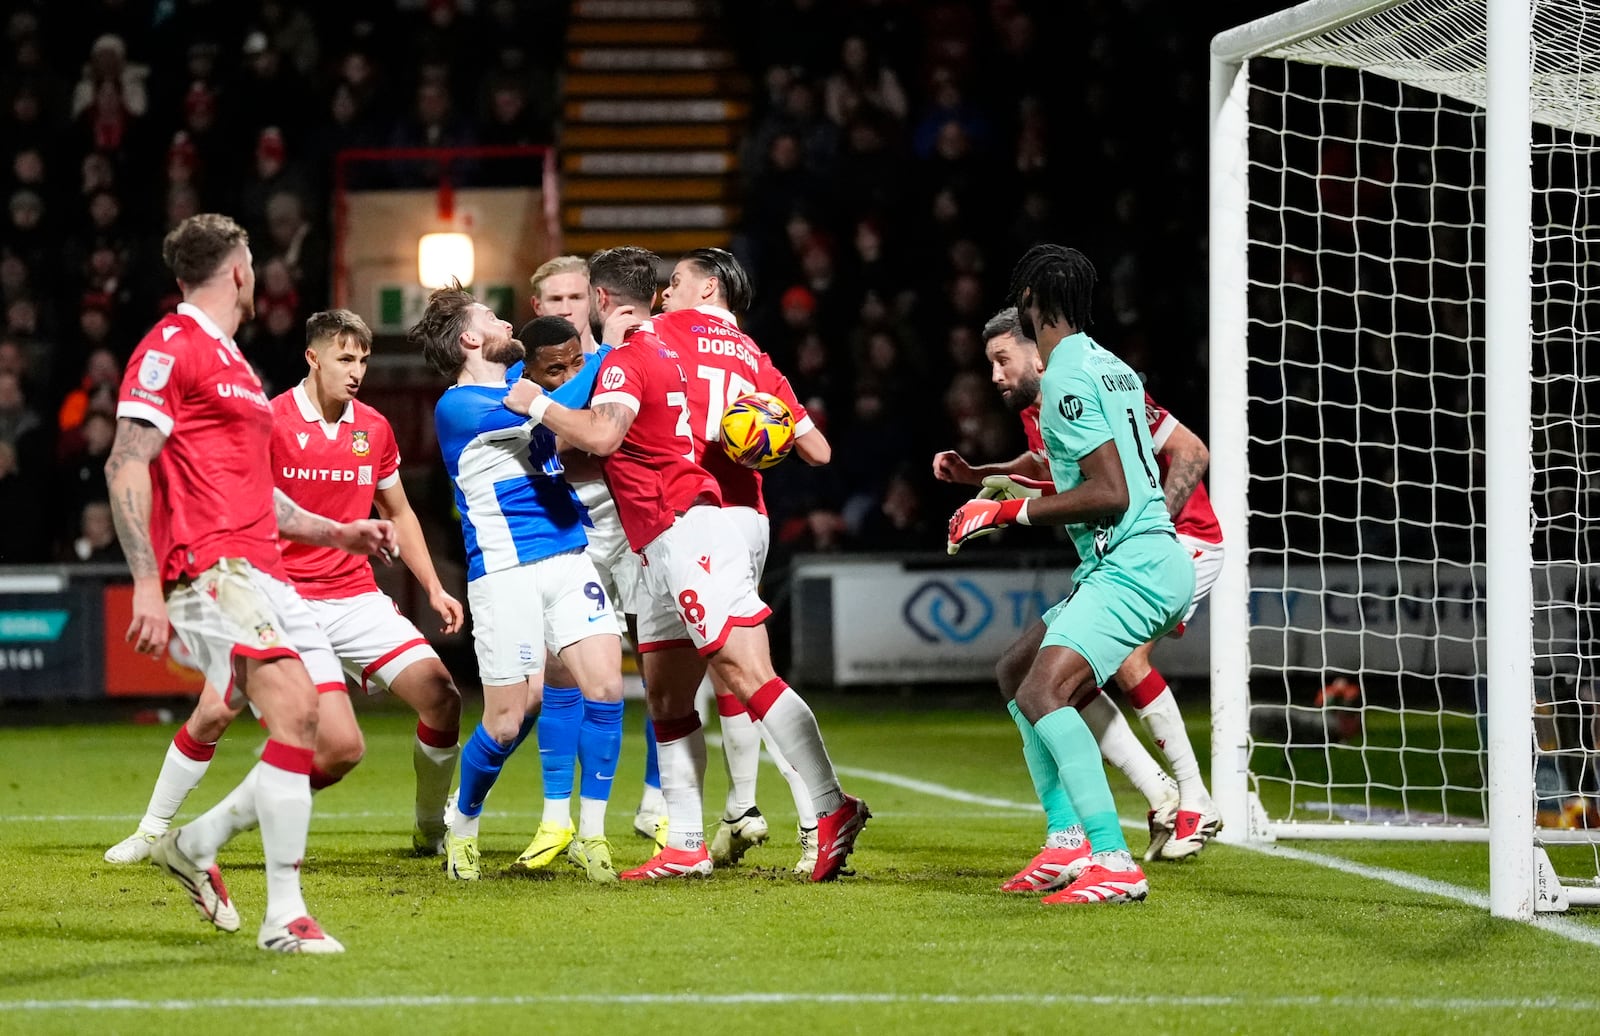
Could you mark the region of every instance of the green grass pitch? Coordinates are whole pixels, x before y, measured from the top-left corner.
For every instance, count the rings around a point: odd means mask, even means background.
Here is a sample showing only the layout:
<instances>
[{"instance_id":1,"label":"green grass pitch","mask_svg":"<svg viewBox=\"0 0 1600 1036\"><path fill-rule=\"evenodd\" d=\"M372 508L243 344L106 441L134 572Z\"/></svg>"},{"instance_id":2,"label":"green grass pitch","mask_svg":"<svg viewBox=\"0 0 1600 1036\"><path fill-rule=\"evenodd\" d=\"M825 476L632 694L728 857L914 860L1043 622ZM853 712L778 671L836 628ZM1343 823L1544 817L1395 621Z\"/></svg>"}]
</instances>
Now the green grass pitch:
<instances>
[{"instance_id":1,"label":"green grass pitch","mask_svg":"<svg viewBox=\"0 0 1600 1036\"><path fill-rule=\"evenodd\" d=\"M1047 908L995 888L1033 853L1043 830L1026 776L1014 727L1001 709L902 712L838 699L819 711L834 759L875 812L854 860L857 875L823 887L791 879L793 815L785 787L770 767L763 769L761 804L773 822L774 842L705 882L595 888L566 868L541 881L497 876L532 835L540 800L535 752L514 757L489 803L481 838L487 880L474 885L446 883L436 861L409 858L411 719L387 708L364 711L369 756L348 780L318 796L305 874L307 901L350 952L339 958L282 958L253 948L264 893L259 839L244 835L221 858L245 924L231 937L205 927L176 887L149 865L120 868L102 862L103 849L133 829L172 729L124 724L0 729L0 1032L595 1032L891 1033L1156 1032L1481 1032L1600 1025L1600 947L1488 916L1484 910L1356 875L1219 844L1190 864L1150 864L1151 899L1115 908ZM1488 855L1483 845L1301 845L1305 849L1485 891ZM644 860L648 845L629 830L642 764L639 706L632 705L610 826L620 866ZM183 816L212 803L251 765L260 731L239 724ZM706 801L714 812L722 800L721 757L713 749ZM1118 785L1124 816L1143 816L1134 795Z\"/></svg>"}]
</instances>

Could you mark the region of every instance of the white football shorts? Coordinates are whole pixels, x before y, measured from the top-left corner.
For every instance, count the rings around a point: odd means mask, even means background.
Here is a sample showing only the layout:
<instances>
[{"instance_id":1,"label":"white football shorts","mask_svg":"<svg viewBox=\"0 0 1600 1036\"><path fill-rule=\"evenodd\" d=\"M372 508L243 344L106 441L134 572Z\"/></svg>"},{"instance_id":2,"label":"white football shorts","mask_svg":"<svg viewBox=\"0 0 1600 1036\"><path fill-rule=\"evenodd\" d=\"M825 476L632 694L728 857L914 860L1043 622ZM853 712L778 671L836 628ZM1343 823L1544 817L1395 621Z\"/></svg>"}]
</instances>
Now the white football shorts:
<instances>
[{"instance_id":1,"label":"white football shorts","mask_svg":"<svg viewBox=\"0 0 1600 1036\"><path fill-rule=\"evenodd\" d=\"M345 691L344 674L334 650L306 603L290 585L262 572L243 559L224 558L191 580L177 584L166 594L169 622L198 669L229 704L237 704L234 670L236 658L270 659L285 657L299 657L318 692Z\"/></svg>"},{"instance_id":2,"label":"white football shorts","mask_svg":"<svg viewBox=\"0 0 1600 1036\"><path fill-rule=\"evenodd\" d=\"M623 614L637 614L641 577L641 562L639 556L630 548L620 522L614 501L600 483L582 483L578 488L594 526L584 528L588 538L588 554L598 573L602 585L608 596ZM602 492L585 491L587 487L600 485Z\"/></svg>"},{"instance_id":3,"label":"white football shorts","mask_svg":"<svg viewBox=\"0 0 1600 1036\"><path fill-rule=\"evenodd\" d=\"M770 546L770 525L768 517L752 507L724 507L724 513L732 521L749 550L753 574L758 588L763 575Z\"/></svg>"},{"instance_id":4,"label":"white football shorts","mask_svg":"<svg viewBox=\"0 0 1600 1036\"><path fill-rule=\"evenodd\" d=\"M481 682L493 686L514 684L542 670L546 650L555 655L571 644L596 635L620 636L612 600L605 590L595 566L585 551L577 550L491 573L468 582L468 599Z\"/></svg>"},{"instance_id":5,"label":"white football shorts","mask_svg":"<svg viewBox=\"0 0 1600 1036\"><path fill-rule=\"evenodd\" d=\"M365 691L372 693L388 690L393 680L414 662L439 657L415 625L401 614L391 598L379 590L344 598L305 600L342 664L344 672Z\"/></svg>"},{"instance_id":6,"label":"white football shorts","mask_svg":"<svg viewBox=\"0 0 1600 1036\"><path fill-rule=\"evenodd\" d=\"M640 653L692 644L704 656L719 650L733 627L760 625L771 612L756 590L750 550L738 528L725 509L712 505L693 506L643 550L643 588L638 619Z\"/></svg>"},{"instance_id":7,"label":"white football shorts","mask_svg":"<svg viewBox=\"0 0 1600 1036\"><path fill-rule=\"evenodd\" d=\"M1171 635L1181 635L1185 625L1211 590L1220 574L1224 553L1224 545L1209 543L1186 535L1178 535L1177 540L1189 551L1195 572L1195 588L1189 608Z\"/></svg>"}]
</instances>

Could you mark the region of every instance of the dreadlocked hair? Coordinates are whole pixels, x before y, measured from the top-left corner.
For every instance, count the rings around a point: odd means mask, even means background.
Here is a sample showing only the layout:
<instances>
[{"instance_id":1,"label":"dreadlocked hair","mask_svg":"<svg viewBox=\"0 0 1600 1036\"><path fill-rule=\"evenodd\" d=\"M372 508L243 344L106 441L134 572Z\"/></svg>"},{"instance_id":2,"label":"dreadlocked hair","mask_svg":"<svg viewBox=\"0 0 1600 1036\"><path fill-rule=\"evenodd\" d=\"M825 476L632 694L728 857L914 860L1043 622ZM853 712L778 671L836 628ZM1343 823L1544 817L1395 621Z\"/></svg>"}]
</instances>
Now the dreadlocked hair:
<instances>
[{"instance_id":1,"label":"dreadlocked hair","mask_svg":"<svg viewBox=\"0 0 1600 1036\"><path fill-rule=\"evenodd\" d=\"M1060 245L1040 244L1032 247L1018 262L1013 270L1008 293L1008 305L1024 309L1030 299L1037 305L1041 322L1052 323L1061 320L1081 331L1091 323L1092 296L1097 277L1093 264L1078 250Z\"/></svg>"}]
</instances>

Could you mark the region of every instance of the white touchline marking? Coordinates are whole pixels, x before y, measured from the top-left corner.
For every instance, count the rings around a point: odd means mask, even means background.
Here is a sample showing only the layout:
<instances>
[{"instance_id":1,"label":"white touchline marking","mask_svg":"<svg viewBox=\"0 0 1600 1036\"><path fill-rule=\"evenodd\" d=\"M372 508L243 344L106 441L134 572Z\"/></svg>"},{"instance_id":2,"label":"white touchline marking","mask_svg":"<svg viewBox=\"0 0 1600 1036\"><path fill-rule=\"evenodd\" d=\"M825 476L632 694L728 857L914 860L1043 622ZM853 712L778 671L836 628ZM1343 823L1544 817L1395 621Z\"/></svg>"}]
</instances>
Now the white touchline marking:
<instances>
[{"instance_id":1,"label":"white touchline marking","mask_svg":"<svg viewBox=\"0 0 1600 1036\"><path fill-rule=\"evenodd\" d=\"M1337 1008L1361 1011L1387 1010L1466 1011L1540 1010L1590 1013L1600 1007L1600 1000L1555 998L1381 997L1354 995L1288 995L1278 996L1030 993L962 994L754 992L720 994L674 993L612 994L539 994L488 996L458 995L412 995L361 997L319 997L167 999L142 1000L127 998L0 1001L0 1009L40 1011L150 1011L181 1012L201 1010L311 1008L329 1010L447 1007L583 1005L614 1006L707 1005L813 1005L1071 1006L1225 1007L1257 1009L1286 1008Z\"/></svg>"},{"instance_id":2,"label":"white touchline marking","mask_svg":"<svg viewBox=\"0 0 1600 1036\"><path fill-rule=\"evenodd\" d=\"M976 794L941 784L883 771L836 765L835 770L841 776L864 779L954 801L1013 811L1036 813L1041 811L1037 803L1029 804L1001 798Z\"/></svg>"},{"instance_id":3,"label":"white touchline marking","mask_svg":"<svg viewBox=\"0 0 1600 1036\"><path fill-rule=\"evenodd\" d=\"M1232 847L1327 868L1367 879L1382 881L1405 889L1450 899L1478 909L1488 910L1488 895L1476 890L1394 869L1367 865L1337 857L1276 844L1275 843L1226 843ZM943 785L886 772L848 767L835 767L841 775L884 783L929 795L958 801L1031 812L1039 812L1039 805L977 795ZM1534 918L1532 926L1573 941L1600 947L1600 929L1558 916L1544 915ZM1148 829L1145 822L1121 818L1123 828L1142 832Z\"/></svg>"},{"instance_id":4,"label":"white touchline marking","mask_svg":"<svg viewBox=\"0 0 1600 1036\"><path fill-rule=\"evenodd\" d=\"M1304 862L1360 877L1378 880L1409 890L1456 900L1466 905L1487 911L1490 905L1487 894L1474 889L1420 876L1401 870L1358 863L1342 858L1271 843L1227 843L1234 847L1257 853ZM1534 927L1577 942L1600 947L1600 929L1556 915L1537 915L1531 923Z\"/></svg>"},{"instance_id":5,"label":"white touchline marking","mask_svg":"<svg viewBox=\"0 0 1600 1036\"><path fill-rule=\"evenodd\" d=\"M0 824L51 823L136 823L143 815L130 813L97 815L72 814L24 815L0 815ZM948 818L985 819L1016 818L1016 806L1002 808L980 809L957 811L903 811L899 810L875 811L874 816L878 818L899 818L932 819ZM320 821L343 821L361 819L393 819L404 816L404 806L391 811L373 811L313 813L311 820L314 827ZM499 811L485 810L482 815L486 819L523 819L543 816L542 811ZM185 814L173 822L179 826L199 814Z\"/></svg>"},{"instance_id":6,"label":"white touchline marking","mask_svg":"<svg viewBox=\"0 0 1600 1036\"><path fill-rule=\"evenodd\" d=\"M1390 868L1371 866L1333 856L1271 843L1226 843L1230 847L1324 867L1367 879L1382 881L1404 889L1447 898L1475 908L1488 910L1488 898L1483 892ZM938 798L1015 812L1034 812L1040 809L1037 804L975 794L951 786L884 771L836 765L837 774L894 786ZM1600 946L1600 929L1557 916L1536 916L1531 926L1576 942ZM0 816L0 822L138 821L138 815L40 815L36 816ZM385 812L314 814L313 820L360 819L391 816ZM485 812L485 816L513 818L543 815L535 812ZM1146 831L1145 822L1121 818L1124 829ZM707 742L714 746L720 745L720 737L708 735ZM770 764L772 758L763 752L763 759Z\"/></svg>"}]
</instances>

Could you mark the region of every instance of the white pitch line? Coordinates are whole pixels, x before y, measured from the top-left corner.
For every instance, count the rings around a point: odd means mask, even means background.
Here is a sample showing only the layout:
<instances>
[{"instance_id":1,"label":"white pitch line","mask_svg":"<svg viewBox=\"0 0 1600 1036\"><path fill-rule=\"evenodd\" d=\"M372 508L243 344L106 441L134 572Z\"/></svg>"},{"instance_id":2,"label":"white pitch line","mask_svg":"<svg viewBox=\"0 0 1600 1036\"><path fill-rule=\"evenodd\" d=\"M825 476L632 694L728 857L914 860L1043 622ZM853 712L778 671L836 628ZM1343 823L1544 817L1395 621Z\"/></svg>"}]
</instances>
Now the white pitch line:
<instances>
[{"instance_id":1,"label":"white pitch line","mask_svg":"<svg viewBox=\"0 0 1600 1036\"><path fill-rule=\"evenodd\" d=\"M1031 812L1041 812L1039 805L972 793L945 785L888 772L844 766L835 766L836 772L842 776L860 778L954 801L1012 811Z\"/></svg>"},{"instance_id":2,"label":"white pitch line","mask_svg":"<svg viewBox=\"0 0 1600 1036\"><path fill-rule=\"evenodd\" d=\"M1390 868L1372 866L1329 855L1268 843L1226 843L1236 848L1327 868L1370 880L1380 881L1408 890L1445 898L1479 909L1488 909L1487 895L1476 890ZM1039 805L972 793L955 787L890 772L838 765L835 770L841 775L893 786L938 798L1012 812L1035 812ZM1535 918L1531 926L1572 941L1600 947L1600 929L1560 917L1546 915ZM138 820L132 815L96 816L43 815L0 817L0 822L46 822L84 820ZM379 812L322 814L314 819L359 819L391 815ZM1139 832L1147 828L1143 822L1122 818L1122 827ZM489 817L523 817L537 815L533 813L488 813ZM715 746L720 739L713 734L706 739Z\"/></svg>"},{"instance_id":3,"label":"white pitch line","mask_svg":"<svg viewBox=\"0 0 1600 1036\"><path fill-rule=\"evenodd\" d=\"M92 999L0 1001L0 1010L55 1011L145 1011L184 1012L201 1010L310 1008L325 1010L360 1010L397 1008L589 1005L613 1007L761 1005L798 1005L1069 1006L1188 1008L1331 1008L1367 1012L1385 1010L1462 1011L1554 1011L1591 1013L1600 1008L1600 1000L1557 998L1384 997L1331 995L1263 996L1132 994L945 994L750 992L726 994L667 993L655 994L541 994L490 996L454 995L405 995L401 996L166 999Z\"/></svg>"},{"instance_id":4,"label":"white pitch line","mask_svg":"<svg viewBox=\"0 0 1600 1036\"><path fill-rule=\"evenodd\" d=\"M1488 910L1488 896L1480 891L1395 869L1368 865L1333 856L1270 843L1228 843L1236 848L1323 867L1366 879L1380 881L1408 890L1450 899L1478 909ZM1040 809L1039 805L973 794L943 785L886 772L837 766L839 774L893 785L937 797L1013 810L1034 812ZM1600 947L1600 929L1559 916L1543 915L1532 920L1533 927L1576 942ZM1128 830L1143 831L1147 829L1145 822L1122 818L1121 825Z\"/></svg>"}]
</instances>

